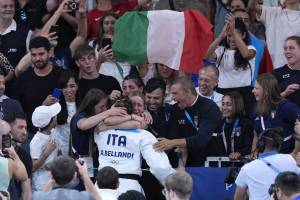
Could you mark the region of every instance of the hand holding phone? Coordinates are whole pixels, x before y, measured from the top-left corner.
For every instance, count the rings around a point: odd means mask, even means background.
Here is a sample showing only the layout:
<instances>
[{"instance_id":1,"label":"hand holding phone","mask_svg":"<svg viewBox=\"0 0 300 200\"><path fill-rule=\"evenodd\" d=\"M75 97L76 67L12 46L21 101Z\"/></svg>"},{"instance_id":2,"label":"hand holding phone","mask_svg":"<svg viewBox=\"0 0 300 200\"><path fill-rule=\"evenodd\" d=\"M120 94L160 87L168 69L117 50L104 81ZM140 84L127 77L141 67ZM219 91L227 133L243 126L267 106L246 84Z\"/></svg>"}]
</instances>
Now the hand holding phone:
<instances>
[{"instance_id":1,"label":"hand holding phone","mask_svg":"<svg viewBox=\"0 0 300 200\"><path fill-rule=\"evenodd\" d=\"M4 135L2 135L2 152L6 158L7 157L9 156L9 155L7 151L4 149L10 148L12 144L11 136L8 134Z\"/></svg>"},{"instance_id":2,"label":"hand holding phone","mask_svg":"<svg viewBox=\"0 0 300 200\"><path fill-rule=\"evenodd\" d=\"M109 46L108 49L111 49L112 47L112 42L110 38L103 38L102 41L102 48L107 47L105 46Z\"/></svg>"},{"instance_id":3,"label":"hand holding phone","mask_svg":"<svg viewBox=\"0 0 300 200\"><path fill-rule=\"evenodd\" d=\"M58 34L59 28L59 26L58 25L55 25L51 26L49 33L51 33L55 32L55 34Z\"/></svg>"}]
</instances>

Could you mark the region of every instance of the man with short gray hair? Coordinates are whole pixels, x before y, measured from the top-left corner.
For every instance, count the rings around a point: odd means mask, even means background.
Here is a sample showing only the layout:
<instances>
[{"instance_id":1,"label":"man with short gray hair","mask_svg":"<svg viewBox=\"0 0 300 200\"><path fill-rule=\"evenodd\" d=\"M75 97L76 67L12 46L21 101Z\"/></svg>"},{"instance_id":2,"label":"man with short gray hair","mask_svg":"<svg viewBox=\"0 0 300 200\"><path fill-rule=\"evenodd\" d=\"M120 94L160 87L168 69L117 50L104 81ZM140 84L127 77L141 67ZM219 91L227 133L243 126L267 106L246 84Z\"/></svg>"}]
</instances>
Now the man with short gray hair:
<instances>
[{"instance_id":1,"label":"man with short gray hair","mask_svg":"<svg viewBox=\"0 0 300 200\"><path fill-rule=\"evenodd\" d=\"M165 180L164 184L165 190L164 188L166 200L187 200L190 198L193 188L193 182L192 178L188 173L184 172L175 172L177 173L170 174Z\"/></svg>"}]
</instances>

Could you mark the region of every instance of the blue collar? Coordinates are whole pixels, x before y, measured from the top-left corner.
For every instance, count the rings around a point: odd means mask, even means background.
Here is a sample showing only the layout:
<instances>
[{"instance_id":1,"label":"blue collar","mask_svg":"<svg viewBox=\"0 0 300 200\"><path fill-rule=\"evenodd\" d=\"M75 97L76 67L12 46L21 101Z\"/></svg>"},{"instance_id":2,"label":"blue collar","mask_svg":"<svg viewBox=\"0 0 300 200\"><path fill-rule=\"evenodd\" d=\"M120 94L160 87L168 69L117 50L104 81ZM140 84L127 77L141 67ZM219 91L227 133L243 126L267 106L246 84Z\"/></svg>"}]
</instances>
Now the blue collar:
<instances>
[{"instance_id":1,"label":"blue collar","mask_svg":"<svg viewBox=\"0 0 300 200\"><path fill-rule=\"evenodd\" d=\"M264 153L259 156L259 159L265 158L271 156L278 154L278 152L274 151L270 151L265 153Z\"/></svg>"}]
</instances>

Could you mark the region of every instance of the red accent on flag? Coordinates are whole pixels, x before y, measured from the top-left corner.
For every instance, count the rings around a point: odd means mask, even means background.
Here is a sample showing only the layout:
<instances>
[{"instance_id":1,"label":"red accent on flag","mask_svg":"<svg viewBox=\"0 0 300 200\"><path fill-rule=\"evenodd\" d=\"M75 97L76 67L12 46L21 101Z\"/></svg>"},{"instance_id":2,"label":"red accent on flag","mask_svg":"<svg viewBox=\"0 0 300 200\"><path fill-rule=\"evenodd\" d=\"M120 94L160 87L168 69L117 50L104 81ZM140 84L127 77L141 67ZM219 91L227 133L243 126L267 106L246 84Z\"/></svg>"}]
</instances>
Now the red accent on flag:
<instances>
[{"instance_id":1,"label":"red accent on flag","mask_svg":"<svg viewBox=\"0 0 300 200\"><path fill-rule=\"evenodd\" d=\"M202 13L197 10L184 10L185 24L185 36L183 50L179 70L184 72L197 74L200 68L203 64L203 59L207 50L213 39L212 25L210 23Z\"/></svg>"},{"instance_id":2,"label":"red accent on flag","mask_svg":"<svg viewBox=\"0 0 300 200\"><path fill-rule=\"evenodd\" d=\"M273 65L271 57L267 47L265 46L263 55L262 59L260 63L259 72L259 74L265 73L269 73L273 71Z\"/></svg>"}]
</instances>

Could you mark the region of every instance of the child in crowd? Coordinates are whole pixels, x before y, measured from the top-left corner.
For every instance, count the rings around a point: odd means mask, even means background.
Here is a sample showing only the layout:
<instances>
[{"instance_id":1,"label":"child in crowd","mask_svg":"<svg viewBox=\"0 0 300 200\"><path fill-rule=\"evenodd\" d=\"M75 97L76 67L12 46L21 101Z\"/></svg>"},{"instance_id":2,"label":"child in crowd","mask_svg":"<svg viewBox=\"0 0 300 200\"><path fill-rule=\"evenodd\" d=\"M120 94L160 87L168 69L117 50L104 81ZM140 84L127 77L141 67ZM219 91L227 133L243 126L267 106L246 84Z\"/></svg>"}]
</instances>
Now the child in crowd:
<instances>
[{"instance_id":1,"label":"child in crowd","mask_svg":"<svg viewBox=\"0 0 300 200\"><path fill-rule=\"evenodd\" d=\"M57 122L56 118L57 114L61 111L61 107L59 103L56 103L49 106L40 106L35 109L32 115L32 121L33 125L39 129L34 136L30 143L30 153L32 158L33 164L32 187L33 191L38 191L42 190L45 185L48 181L49 177L49 173L44 169L45 164L52 161L56 158L58 154L58 150L56 147L56 143L54 139L56 137L52 134L51 130L56 126Z\"/></svg>"}]
</instances>

